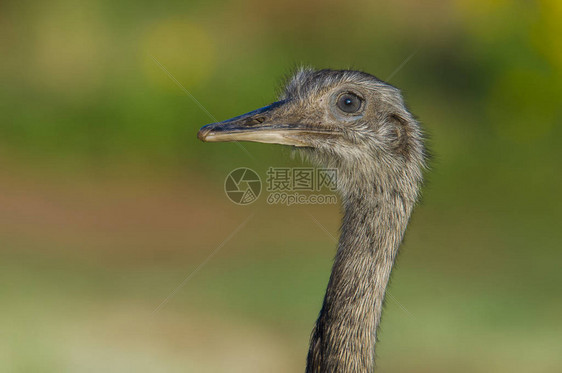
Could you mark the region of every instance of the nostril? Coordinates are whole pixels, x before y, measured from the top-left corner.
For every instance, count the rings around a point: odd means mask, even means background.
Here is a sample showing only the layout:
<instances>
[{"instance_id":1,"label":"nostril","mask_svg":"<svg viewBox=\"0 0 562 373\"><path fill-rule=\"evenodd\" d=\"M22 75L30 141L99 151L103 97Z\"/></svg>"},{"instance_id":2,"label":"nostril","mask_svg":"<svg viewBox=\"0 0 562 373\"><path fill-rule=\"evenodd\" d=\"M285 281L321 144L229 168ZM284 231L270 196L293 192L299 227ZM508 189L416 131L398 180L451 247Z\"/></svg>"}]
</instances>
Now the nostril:
<instances>
[{"instance_id":1,"label":"nostril","mask_svg":"<svg viewBox=\"0 0 562 373\"><path fill-rule=\"evenodd\" d=\"M258 117L249 118L246 124L249 125L257 125L262 124L265 120L266 118L262 116L258 116Z\"/></svg>"}]
</instances>

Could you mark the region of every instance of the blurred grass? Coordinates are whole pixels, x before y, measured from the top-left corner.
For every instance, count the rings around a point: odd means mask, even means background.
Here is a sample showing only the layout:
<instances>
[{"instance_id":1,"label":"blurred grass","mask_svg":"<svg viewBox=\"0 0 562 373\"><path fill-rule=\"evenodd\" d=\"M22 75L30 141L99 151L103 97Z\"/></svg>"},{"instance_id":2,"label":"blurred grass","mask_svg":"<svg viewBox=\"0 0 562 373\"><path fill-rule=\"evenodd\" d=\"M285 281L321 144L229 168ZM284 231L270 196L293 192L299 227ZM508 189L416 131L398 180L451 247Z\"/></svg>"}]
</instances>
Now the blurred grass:
<instances>
[{"instance_id":1,"label":"blurred grass","mask_svg":"<svg viewBox=\"0 0 562 373\"><path fill-rule=\"evenodd\" d=\"M561 248L562 72L562 8L557 0L529 2L510 1L392 2L273 2L165 1L160 3L86 0L78 2L5 2L0 5L0 267L0 370L17 372L80 371L280 371L302 371L309 334L320 306L334 250L332 239L308 217L311 212L335 237L339 222L338 206L272 207L262 203L245 209L230 204L223 193L224 176L234 167L251 166L263 176L268 166L299 165L286 149L258 144L243 144L256 159L252 160L234 144L211 146L198 142L195 135L200 126L211 121L155 63L154 56L220 121L275 101L275 87L295 65L363 69L385 80L413 51L419 51L390 81L403 90L410 107L428 129L434 157L422 203L414 215L390 290L378 350L380 372L499 372L516 371L555 372L560 370ZM255 209L256 216L156 314L156 307Z\"/></svg>"}]
</instances>

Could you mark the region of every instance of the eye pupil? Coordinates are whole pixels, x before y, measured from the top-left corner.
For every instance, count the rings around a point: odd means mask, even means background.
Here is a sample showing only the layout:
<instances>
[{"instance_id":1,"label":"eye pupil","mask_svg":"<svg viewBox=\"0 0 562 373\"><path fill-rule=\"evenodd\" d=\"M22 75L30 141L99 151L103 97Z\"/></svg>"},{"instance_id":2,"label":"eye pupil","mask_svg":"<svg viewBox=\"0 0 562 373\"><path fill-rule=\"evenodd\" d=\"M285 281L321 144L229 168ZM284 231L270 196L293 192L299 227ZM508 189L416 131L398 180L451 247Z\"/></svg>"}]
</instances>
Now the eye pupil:
<instances>
[{"instance_id":1,"label":"eye pupil","mask_svg":"<svg viewBox=\"0 0 562 373\"><path fill-rule=\"evenodd\" d=\"M346 113L353 113L357 112L361 108L362 100L356 95L352 93L348 92L340 95L337 101L337 105L340 110Z\"/></svg>"}]
</instances>

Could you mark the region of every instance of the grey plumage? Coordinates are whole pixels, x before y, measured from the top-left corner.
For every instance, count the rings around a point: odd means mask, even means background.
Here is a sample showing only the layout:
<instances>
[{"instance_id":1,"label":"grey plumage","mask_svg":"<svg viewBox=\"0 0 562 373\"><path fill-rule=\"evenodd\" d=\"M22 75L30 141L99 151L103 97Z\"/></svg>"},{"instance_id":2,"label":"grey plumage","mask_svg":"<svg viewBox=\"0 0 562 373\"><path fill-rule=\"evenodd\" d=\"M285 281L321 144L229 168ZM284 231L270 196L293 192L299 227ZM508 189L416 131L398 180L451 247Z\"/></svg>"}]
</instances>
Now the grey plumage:
<instances>
[{"instance_id":1,"label":"grey plumage","mask_svg":"<svg viewBox=\"0 0 562 373\"><path fill-rule=\"evenodd\" d=\"M272 105L224 122L209 125L202 128L198 136L204 141L232 141L241 140L294 145L315 163L338 169L338 190L342 198L344 214L338 248L322 308L312 334L307 361L306 372L370 372L374 370L375 347L384 298L391 271L410 216L418 197L426 161L423 133L419 124L408 110L398 89L366 73L355 71L346 71L301 69L288 81L279 101Z\"/></svg>"}]
</instances>

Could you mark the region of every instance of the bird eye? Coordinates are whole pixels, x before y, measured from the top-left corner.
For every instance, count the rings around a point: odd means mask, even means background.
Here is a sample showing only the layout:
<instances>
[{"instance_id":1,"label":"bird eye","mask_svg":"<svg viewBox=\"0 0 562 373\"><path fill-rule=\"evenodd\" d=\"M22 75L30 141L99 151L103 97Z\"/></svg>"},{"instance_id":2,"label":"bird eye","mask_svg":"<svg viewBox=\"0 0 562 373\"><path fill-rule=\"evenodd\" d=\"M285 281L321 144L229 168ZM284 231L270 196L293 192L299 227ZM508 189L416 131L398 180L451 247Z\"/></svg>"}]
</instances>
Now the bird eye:
<instances>
[{"instance_id":1,"label":"bird eye","mask_svg":"<svg viewBox=\"0 0 562 373\"><path fill-rule=\"evenodd\" d=\"M337 101L337 105L339 109L346 113L354 113L358 111L361 107L362 101L358 96L352 93L348 92L340 95Z\"/></svg>"}]
</instances>

